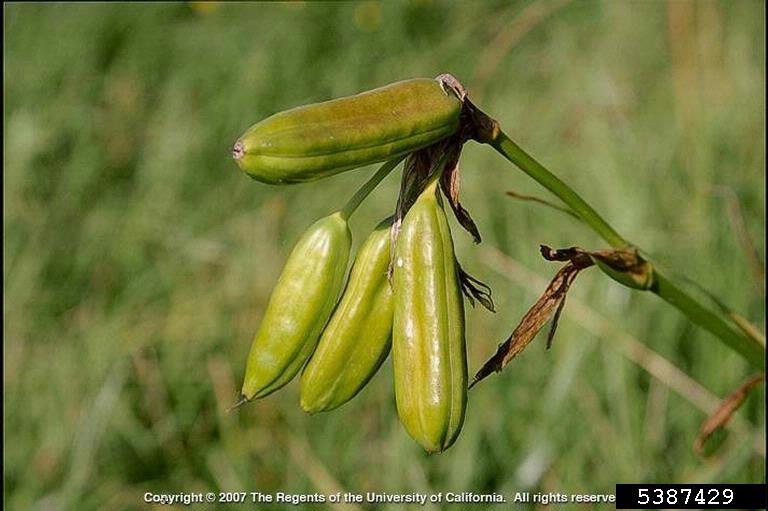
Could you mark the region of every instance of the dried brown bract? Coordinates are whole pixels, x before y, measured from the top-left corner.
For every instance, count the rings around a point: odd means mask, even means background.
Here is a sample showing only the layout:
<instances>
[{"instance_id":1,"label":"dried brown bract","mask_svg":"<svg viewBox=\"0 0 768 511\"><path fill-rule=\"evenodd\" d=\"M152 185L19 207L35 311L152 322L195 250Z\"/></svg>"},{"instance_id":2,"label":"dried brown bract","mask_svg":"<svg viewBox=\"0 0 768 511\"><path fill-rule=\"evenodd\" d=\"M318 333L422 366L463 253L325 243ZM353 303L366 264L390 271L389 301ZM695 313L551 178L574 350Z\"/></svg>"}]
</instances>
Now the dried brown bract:
<instances>
[{"instance_id":1,"label":"dried brown bract","mask_svg":"<svg viewBox=\"0 0 768 511\"><path fill-rule=\"evenodd\" d=\"M546 349L550 348L556 331L560 316L564 307L567 294L577 275L583 270L595 265L615 280L635 289L648 289L653 283L653 270L649 263L641 258L635 249L630 248L593 251L587 251L578 247L555 249L541 244L540 251L545 260L566 263L556 274L541 296L523 317L508 339L498 347L497 352L479 369L470 385L470 388L491 374L502 370L508 363L522 352L551 317L551 327L547 338Z\"/></svg>"},{"instance_id":2,"label":"dried brown bract","mask_svg":"<svg viewBox=\"0 0 768 511\"><path fill-rule=\"evenodd\" d=\"M507 340L499 346L497 352L481 367L470 384L470 388L491 374L502 370L507 364L524 350L549 319L554 316L547 344L550 345L556 329L557 321L564 305L567 293L580 271L594 264L584 251L575 247L561 250L554 250L545 246L541 246L542 254L546 259L554 261L569 261L557 273L545 290L542 295L523 317L518 325Z\"/></svg>"}]
</instances>

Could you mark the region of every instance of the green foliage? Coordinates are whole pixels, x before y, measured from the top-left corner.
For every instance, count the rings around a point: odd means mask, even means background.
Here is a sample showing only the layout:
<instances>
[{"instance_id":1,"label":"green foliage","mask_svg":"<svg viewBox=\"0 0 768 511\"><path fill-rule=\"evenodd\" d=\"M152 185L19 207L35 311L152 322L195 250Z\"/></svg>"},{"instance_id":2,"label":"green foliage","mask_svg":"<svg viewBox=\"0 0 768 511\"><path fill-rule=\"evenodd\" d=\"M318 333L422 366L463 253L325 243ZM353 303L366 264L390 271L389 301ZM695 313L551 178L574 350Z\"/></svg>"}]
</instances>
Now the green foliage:
<instances>
[{"instance_id":1,"label":"green foliage","mask_svg":"<svg viewBox=\"0 0 768 511\"><path fill-rule=\"evenodd\" d=\"M496 117L514 139L578 191L621 231L661 262L695 280L758 325L764 325L764 296L730 216L723 189L735 194L761 262L764 247L765 6L760 2L601 2L543 3L402 1L398 2L176 4L9 4L5 10L4 217L5 502L10 509L141 509L144 491L244 491L333 492L332 482L349 491L610 492L617 481L757 482L766 468L748 435L731 432L711 461L697 459L690 447L705 413L624 356L615 335L590 327L571 311L579 301L607 320L607 324L642 341L720 397L747 378L746 363L652 295L632 293L593 270L579 277L566 307L552 351L545 352L541 338L505 370L471 390L462 437L445 455L426 457L403 430L396 417L389 361L356 399L332 413L307 416L299 409L297 381L267 398L227 415L242 379L248 348L290 247L311 222L339 207L374 169L354 171L315 183L275 188L250 181L230 159L231 144L253 122L289 107L355 93L402 79L450 72L463 81L477 105ZM490 247L497 247L545 279L557 268L538 257L538 244L605 248L593 234L564 214L504 196L506 189L545 196L544 192L490 149L470 143L463 154L462 198L485 236L480 248L456 228L457 255L465 269L493 286L498 314L468 309L467 335L470 373L492 354L543 288L499 269ZM393 208L399 182L390 175L354 216L352 227L358 241ZM751 396L739 414L757 431L764 428L763 391Z\"/></svg>"}]
</instances>

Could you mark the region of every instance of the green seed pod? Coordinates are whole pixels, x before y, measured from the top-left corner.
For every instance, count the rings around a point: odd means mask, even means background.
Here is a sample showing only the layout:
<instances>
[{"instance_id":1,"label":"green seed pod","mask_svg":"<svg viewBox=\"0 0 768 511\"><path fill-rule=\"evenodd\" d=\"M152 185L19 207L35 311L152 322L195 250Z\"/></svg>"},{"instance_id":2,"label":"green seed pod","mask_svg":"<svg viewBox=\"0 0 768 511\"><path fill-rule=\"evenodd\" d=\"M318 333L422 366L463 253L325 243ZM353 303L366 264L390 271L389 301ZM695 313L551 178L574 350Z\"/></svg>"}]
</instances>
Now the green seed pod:
<instances>
[{"instance_id":1,"label":"green seed pod","mask_svg":"<svg viewBox=\"0 0 768 511\"><path fill-rule=\"evenodd\" d=\"M455 133L458 128L462 103L453 93L444 91L439 81L432 79L411 79L348 97L299 107L275 114L249 128L234 145L233 156L239 167L253 179L271 184L284 184L311 181L370 164L396 158L430 145Z\"/></svg>"},{"instance_id":2,"label":"green seed pod","mask_svg":"<svg viewBox=\"0 0 768 511\"><path fill-rule=\"evenodd\" d=\"M396 244L393 273L394 296L393 339L393 363L397 409L401 421L410 435L429 453L441 452L451 446L459 434L463 424L467 391L467 368L463 301L457 274L457 267L449 225L436 189L436 179L421 194L404 218Z\"/></svg>"},{"instance_id":3,"label":"green seed pod","mask_svg":"<svg viewBox=\"0 0 768 511\"><path fill-rule=\"evenodd\" d=\"M386 276L390 257L390 233L391 219L387 219L378 225L361 247L356 257L345 291L331 318L322 334L317 347L302 373L300 392L301 408L310 413L332 410L352 399L367 383L377 371L390 352L393 309L392 289Z\"/></svg>"},{"instance_id":4,"label":"green seed pod","mask_svg":"<svg viewBox=\"0 0 768 511\"><path fill-rule=\"evenodd\" d=\"M343 285L351 244L351 235L346 218L338 212L316 221L302 236L293 249L273 291L259 329L253 341L248 359L242 393L245 399L261 398L287 384L299 371L316 346L317 341L332 311Z\"/></svg>"}]
</instances>

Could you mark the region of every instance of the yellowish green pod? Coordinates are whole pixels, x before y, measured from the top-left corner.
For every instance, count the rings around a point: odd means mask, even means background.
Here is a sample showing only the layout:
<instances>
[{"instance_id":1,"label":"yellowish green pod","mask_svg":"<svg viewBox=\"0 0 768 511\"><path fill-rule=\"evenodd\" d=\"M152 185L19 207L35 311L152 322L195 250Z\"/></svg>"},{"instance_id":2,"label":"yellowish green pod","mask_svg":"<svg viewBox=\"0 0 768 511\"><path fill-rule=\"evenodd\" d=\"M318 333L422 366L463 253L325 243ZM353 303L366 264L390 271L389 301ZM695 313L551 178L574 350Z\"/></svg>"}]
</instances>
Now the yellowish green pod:
<instances>
[{"instance_id":1,"label":"yellowish green pod","mask_svg":"<svg viewBox=\"0 0 768 511\"><path fill-rule=\"evenodd\" d=\"M387 275L390 258L390 233L391 219L387 219L378 225L359 249L346 286L341 299L322 334L315 351L301 375L300 405L306 412L313 413L335 409L353 398L374 375L390 352L393 310L393 294Z\"/></svg>"},{"instance_id":2,"label":"yellowish green pod","mask_svg":"<svg viewBox=\"0 0 768 511\"><path fill-rule=\"evenodd\" d=\"M242 393L246 400L264 397L286 384L295 376L312 353L323 329L330 316L343 285L351 244L351 235L346 217L338 212L316 221L302 236L293 249L270 297L266 311L253 341L248 358Z\"/></svg>"},{"instance_id":3,"label":"yellowish green pod","mask_svg":"<svg viewBox=\"0 0 768 511\"><path fill-rule=\"evenodd\" d=\"M453 93L443 89L441 83L434 79L412 79L395 83L356 95L295 108L275 114L252 126L237 141L233 150L233 157L240 168L255 180L271 184L284 184L310 181L336 174L340 172L399 157L430 145L458 131L462 103Z\"/></svg>"},{"instance_id":4,"label":"yellowish green pod","mask_svg":"<svg viewBox=\"0 0 768 511\"><path fill-rule=\"evenodd\" d=\"M429 453L441 452L451 446L458 436L463 424L467 395L467 368L463 303L450 228L436 187L437 181L433 180L419 197L404 218L396 243L393 272L394 302L392 352L397 410L401 421L408 433Z\"/></svg>"}]
</instances>

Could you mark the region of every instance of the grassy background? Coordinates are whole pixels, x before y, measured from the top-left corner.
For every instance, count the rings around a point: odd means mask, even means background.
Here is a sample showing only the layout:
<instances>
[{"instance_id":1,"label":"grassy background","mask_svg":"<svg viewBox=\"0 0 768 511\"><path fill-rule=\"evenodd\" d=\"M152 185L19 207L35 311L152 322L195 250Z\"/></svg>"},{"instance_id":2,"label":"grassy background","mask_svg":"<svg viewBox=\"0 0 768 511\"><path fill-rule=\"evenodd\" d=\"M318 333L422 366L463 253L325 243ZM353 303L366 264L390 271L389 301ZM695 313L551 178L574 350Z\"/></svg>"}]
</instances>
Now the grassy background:
<instances>
[{"instance_id":1,"label":"grassy background","mask_svg":"<svg viewBox=\"0 0 768 511\"><path fill-rule=\"evenodd\" d=\"M333 413L308 418L299 409L296 383L235 413L225 414L242 379L247 350L285 256L310 222L342 204L372 169L352 172L312 184L273 188L248 180L229 159L232 142L252 123L287 107L349 94L405 78L451 72L463 81L478 104L499 119L510 135L579 191L627 237L712 291L757 324L764 326L764 290L739 234L732 207L735 203L762 262L765 216L765 28L762 1L520 2L385 2L224 4L5 4L4 214L5 502L10 509L141 509L144 491L431 492L611 492L615 482L758 482L766 464L753 439L764 429L763 390L749 397L732 432L706 460L695 456L690 446L714 396L725 396L750 374L743 360L651 295L632 294L593 270L578 278L550 353L539 339L507 369L472 390L463 433L454 447L440 456L426 457L400 426L394 410L389 361L360 397ZM469 143L463 158L463 198L486 238L480 248L455 229L458 254L465 268L492 285L500 312L468 311L469 371L476 370L514 326L557 268L538 257L537 245L601 247L600 239L562 214L505 197L504 190L547 195L487 147ZM356 243L394 207L398 178L392 175L352 219Z\"/></svg>"}]
</instances>

